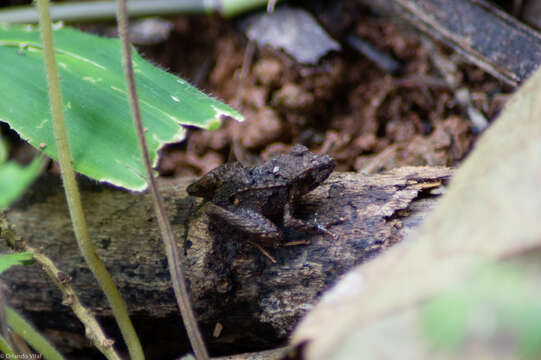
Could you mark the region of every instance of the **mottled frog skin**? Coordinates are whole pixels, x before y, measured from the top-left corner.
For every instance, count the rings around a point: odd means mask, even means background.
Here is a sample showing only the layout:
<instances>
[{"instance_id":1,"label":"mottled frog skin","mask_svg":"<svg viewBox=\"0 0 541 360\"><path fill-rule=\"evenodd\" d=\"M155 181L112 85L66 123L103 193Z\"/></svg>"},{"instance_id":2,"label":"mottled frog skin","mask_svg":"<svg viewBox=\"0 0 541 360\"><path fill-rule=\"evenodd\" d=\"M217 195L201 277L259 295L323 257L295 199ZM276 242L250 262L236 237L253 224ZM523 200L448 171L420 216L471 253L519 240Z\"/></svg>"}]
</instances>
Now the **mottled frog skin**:
<instances>
[{"instance_id":1,"label":"mottled frog skin","mask_svg":"<svg viewBox=\"0 0 541 360\"><path fill-rule=\"evenodd\" d=\"M211 221L226 225L236 233L235 237L265 247L279 247L285 239L281 227L290 228L298 232L310 232L329 233L325 229L315 223L303 221L292 216L293 204L298 198L314 189L325 181L335 168L335 164L331 156L312 153L303 145L296 145L290 153L280 155L258 166L244 167L238 162L223 165L210 171L188 187L187 191L190 195L202 197L209 201L206 211Z\"/></svg>"}]
</instances>

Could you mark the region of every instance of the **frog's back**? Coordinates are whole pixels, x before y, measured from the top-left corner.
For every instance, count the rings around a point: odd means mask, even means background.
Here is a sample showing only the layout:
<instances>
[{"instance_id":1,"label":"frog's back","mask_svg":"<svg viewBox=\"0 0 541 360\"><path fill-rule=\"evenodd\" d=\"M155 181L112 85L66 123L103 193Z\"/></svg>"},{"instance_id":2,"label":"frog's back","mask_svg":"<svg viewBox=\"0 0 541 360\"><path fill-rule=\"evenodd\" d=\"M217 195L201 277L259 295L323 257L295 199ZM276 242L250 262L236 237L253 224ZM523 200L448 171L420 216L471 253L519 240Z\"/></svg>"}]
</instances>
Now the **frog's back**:
<instances>
[{"instance_id":1,"label":"frog's back","mask_svg":"<svg viewBox=\"0 0 541 360\"><path fill-rule=\"evenodd\" d=\"M217 190L213 198L213 202L219 205L227 205L232 204L233 198L241 191L250 187L253 182L249 176L248 172L250 168L240 168L235 174L224 179L221 185Z\"/></svg>"}]
</instances>

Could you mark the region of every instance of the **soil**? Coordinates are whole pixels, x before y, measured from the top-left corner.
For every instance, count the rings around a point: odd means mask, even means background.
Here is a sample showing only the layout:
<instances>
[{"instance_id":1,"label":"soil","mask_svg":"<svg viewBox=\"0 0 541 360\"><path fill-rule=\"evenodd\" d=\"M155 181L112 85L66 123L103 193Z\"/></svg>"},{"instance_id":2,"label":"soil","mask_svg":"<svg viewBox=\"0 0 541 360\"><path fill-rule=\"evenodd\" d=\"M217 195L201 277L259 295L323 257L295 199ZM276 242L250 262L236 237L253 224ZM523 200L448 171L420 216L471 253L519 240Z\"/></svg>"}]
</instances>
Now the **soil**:
<instances>
[{"instance_id":1,"label":"soil","mask_svg":"<svg viewBox=\"0 0 541 360\"><path fill-rule=\"evenodd\" d=\"M246 120L241 124L228 119L219 130L213 132L191 129L185 142L165 147L158 171L165 176L198 176L227 161L237 159L249 164L290 149L294 144L301 143L318 152L329 154L337 160L337 171L379 172L406 165L456 166L470 150L478 134L466 114L468 110L455 99L456 89L467 88L474 105L490 122L501 108L510 89L475 67L464 62L461 58L410 29L391 20L375 16L352 1L344 1L339 4L308 6L331 34L342 44L343 50L328 55L316 66L301 66L283 52L268 47L258 48L247 40L232 21L223 20L218 17L179 17L172 20L173 30L166 43L139 49L146 57L175 73L179 74L207 92L234 106L244 114ZM344 36L351 33L375 45L380 51L397 59L402 66L396 75L387 74L370 61L347 46L343 40ZM444 66L451 67L451 81L447 78L449 71ZM336 14L330 19L328 13Z\"/></svg>"}]
</instances>

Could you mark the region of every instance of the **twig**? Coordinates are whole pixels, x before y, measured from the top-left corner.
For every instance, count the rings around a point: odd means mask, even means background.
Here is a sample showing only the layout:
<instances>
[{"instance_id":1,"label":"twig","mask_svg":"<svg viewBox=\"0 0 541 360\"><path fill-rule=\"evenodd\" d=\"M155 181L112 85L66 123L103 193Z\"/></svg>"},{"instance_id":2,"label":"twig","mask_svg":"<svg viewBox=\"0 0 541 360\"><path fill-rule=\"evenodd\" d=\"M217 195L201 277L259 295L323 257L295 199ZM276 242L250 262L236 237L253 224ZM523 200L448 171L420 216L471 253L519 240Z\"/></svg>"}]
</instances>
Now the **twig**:
<instances>
[{"instance_id":1,"label":"twig","mask_svg":"<svg viewBox=\"0 0 541 360\"><path fill-rule=\"evenodd\" d=\"M194 312L192 308L185 280L185 276L181 266L181 255L177 250L175 238L173 233L160 195L153 174L150 158L148 153L138 101L133 70L131 47L128 38L128 15L125 0L118 0L117 18L119 34L122 45L122 55L124 71L128 90L130 104L139 144L141 150L154 207L164 245L173 287L175 295L193 351L199 360L205 360L209 358L203 339L198 327Z\"/></svg>"},{"instance_id":2,"label":"twig","mask_svg":"<svg viewBox=\"0 0 541 360\"><path fill-rule=\"evenodd\" d=\"M49 258L35 249L25 244L23 250L33 252L35 261L40 264L43 270L55 284L63 294L63 305L70 306L73 312L85 327L85 334L105 357L112 360L121 360L120 356L113 347L114 341L106 336L101 327L90 311L83 306L71 285L71 277L57 268Z\"/></svg>"},{"instance_id":3,"label":"twig","mask_svg":"<svg viewBox=\"0 0 541 360\"><path fill-rule=\"evenodd\" d=\"M398 73L401 68L402 68L402 64L395 59L389 54L384 52L369 42L360 38L356 34L350 33L346 38L347 44L370 60L375 66L387 73L394 74Z\"/></svg>"},{"instance_id":4,"label":"twig","mask_svg":"<svg viewBox=\"0 0 541 360\"><path fill-rule=\"evenodd\" d=\"M68 275L57 268L50 258L29 245L17 235L13 225L8 224L4 214L0 212L0 234L2 238L6 240L9 246L17 251L25 251L32 252L34 260L40 265L42 269L63 294L63 304L71 307L72 310L85 327L85 334L104 355L107 359L114 360L121 360L120 356L113 347L114 341L106 337L106 336L98 322L92 314L92 312L83 306L71 285L71 279Z\"/></svg>"},{"instance_id":5,"label":"twig","mask_svg":"<svg viewBox=\"0 0 541 360\"><path fill-rule=\"evenodd\" d=\"M457 0L451 1L429 0L356 0L387 15L396 15L418 29L449 46L462 55L470 62L502 81L512 86L516 86L530 76L538 67L541 62L541 37L539 33L496 7L491 2L484 0Z\"/></svg>"}]
</instances>

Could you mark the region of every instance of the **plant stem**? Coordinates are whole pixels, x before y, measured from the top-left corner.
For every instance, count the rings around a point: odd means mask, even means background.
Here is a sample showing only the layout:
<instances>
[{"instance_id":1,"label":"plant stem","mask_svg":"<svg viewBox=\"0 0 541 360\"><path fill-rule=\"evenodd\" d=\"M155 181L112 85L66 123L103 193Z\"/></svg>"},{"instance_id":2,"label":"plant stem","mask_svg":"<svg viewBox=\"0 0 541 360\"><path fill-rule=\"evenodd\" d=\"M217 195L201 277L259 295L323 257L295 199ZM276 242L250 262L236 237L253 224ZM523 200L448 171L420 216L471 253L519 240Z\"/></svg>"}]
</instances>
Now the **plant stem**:
<instances>
[{"instance_id":1,"label":"plant stem","mask_svg":"<svg viewBox=\"0 0 541 360\"><path fill-rule=\"evenodd\" d=\"M33 254L33 258L40 266L46 274L59 289L62 292L64 304L71 307L73 312L83 324L85 328L85 334L105 357L110 360L120 360L121 358L113 347L114 341L106 337L104 332L96 319L90 310L84 307L71 285L71 278L57 268L51 259L44 254L28 245L25 240L16 234L15 227L9 224L7 220L4 212L0 212L0 236L7 241L8 246L19 252L25 251Z\"/></svg>"},{"instance_id":2,"label":"plant stem","mask_svg":"<svg viewBox=\"0 0 541 360\"><path fill-rule=\"evenodd\" d=\"M267 0L224 0L207 2L203 0L140 0L136 1L131 1L128 5L128 12L130 16L170 16L176 14L201 14L217 12L226 17L231 17L267 4ZM114 18L116 5L114 1L83 1L72 3L57 3L52 5L50 10L52 19L75 22L102 20ZM36 23L38 18L35 8L26 6L20 6L1 10L0 12L0 22L15 23Z\"/></svg>"},{"instance_id":3,"label":"plant stem","mask_svg":"<svg viewBox=\"0 0 541 360\"><path fill-rule=\"evenodd\" d=\"M0 335L0 352L2 352L5 356L6 354L6 358L16 358L16 354L15 354L6 338Z\"/></svg>"},{"instance_id":4,"label":"plant stem","mask_svg":"<svg viewBox=\"0 0 541 360\"><path fill-rule=\"evenodd\" d=\"M24 339L33 349L41 354L46 360L64 360L63 356L38 332L19 314L15 310L7 305L5 309L6 313L7 323L13 331ZM22 354L13 358L30 358L28 353L27 356L21 356Z\"/></svg>"},{"instance_id":5,"label":"plant stem","mask_svg":"<svg viewBox=\"0 0 541 360\"><path fill-rule=\"evenodd\" d=\"M132 51L128 36L128 15L126 5L126 0L118 0L117 18L119 34L122 45L122 59L131 109L144 164L156 214L168 262L169 270L175 295L193 351L198 360L208 360L209 356L197 323L196 317L192 308L181 262L182 258L176 246L176 242L160 195L153 174L150 158L148 153L137 95L132 62Z\"/></svg>"},{"instance_id":6,"label":"plant stem","mask_svg":"<svg viewBox=\"0 0 541 360\"><path fill-rule=\"evenodd\" d=\"M111 306L113 314L117 322L132 359L144 359L144 355L138 338L129 317L126 305L107 270L105 266L97 256L94 247L90 240L73 168L69 146L66 127L63 115L61 91L54 50L53 37L49 12L49 0L37 0L39 15L45 65L47 76L50 105L52 116L55 140L58 150L58 157L69 210L76 238L81 253L104 292Z\"/></svg>"}]
</instances>

